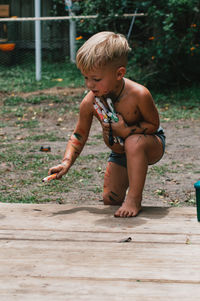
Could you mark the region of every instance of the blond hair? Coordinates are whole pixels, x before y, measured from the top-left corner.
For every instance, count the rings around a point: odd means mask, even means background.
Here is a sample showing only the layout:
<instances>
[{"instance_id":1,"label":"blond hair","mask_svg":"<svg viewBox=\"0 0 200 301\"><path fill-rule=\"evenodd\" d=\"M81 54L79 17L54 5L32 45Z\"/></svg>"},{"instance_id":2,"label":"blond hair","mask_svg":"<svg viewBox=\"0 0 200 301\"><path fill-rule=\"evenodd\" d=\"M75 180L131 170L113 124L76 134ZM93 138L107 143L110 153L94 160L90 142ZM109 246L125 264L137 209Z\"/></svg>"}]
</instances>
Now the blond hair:
<instances>
[{"instance_id":1,"label":"blond hair","mask_svg":"<svg viewBox=\"0 0 200 301\"><path fill-rule=\"evenodd\" d=\"M118 67L122 66L126 66L128 54L131 49L128 44L128 42L125 37L121 34L115 34L114 32L104 31L105 32L100 32L94 35L86 41L78 51L76 58L77 67L82 71L90 71L94 69L103 67L107 64L112 63Z\"/></svg>"}]
</instances>

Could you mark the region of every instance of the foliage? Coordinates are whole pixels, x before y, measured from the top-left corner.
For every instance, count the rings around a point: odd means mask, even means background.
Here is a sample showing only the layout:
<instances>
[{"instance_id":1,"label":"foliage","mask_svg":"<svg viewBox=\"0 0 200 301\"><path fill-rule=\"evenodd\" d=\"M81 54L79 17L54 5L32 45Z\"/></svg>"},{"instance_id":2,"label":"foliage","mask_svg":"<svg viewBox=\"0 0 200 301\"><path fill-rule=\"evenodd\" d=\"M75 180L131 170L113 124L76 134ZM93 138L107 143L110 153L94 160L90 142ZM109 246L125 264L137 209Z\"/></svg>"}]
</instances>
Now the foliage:
<instances>
[{"instance_id":1,"label":"foliage","mask_svg":"<svg viewBox=\"0 0 200 301\"><path fill-rule=\"evenodd\" d=\"M200 9L198 0L167 0L169 1L160 0L158 1L145 1L140 3L147 14L146 22L142 25L141 23L144 34L143 39L134 42L135 61L146 70L147 74L152 74L154 84L157 81L163 84L177 82L175 83L186 82L190 82L198 78L199 74L199 70L200 54L200 43L199 39L200 35Z\"/></svg>"},{"instance_id":2,"label":"foliage","mask_svg":"<svg viewBox=\"0 0 200 301\"><path fill-rule=\"evenodd\" d=\"M84 19L77 22L78 31L83 36L83 40L79 42L79 46L89 37L98 31L109 30L122 33L127 36L130 25L131 19L121 17L125 13L133 13L137 7L139 12L145 13L145 17L141 18L136 18L132 34L129 41L133 51L131 58L132 63L138 70L136 79L135 76L135 71L132 77L137 80L144 84L169 84L185 82L190 82L197 79L200 74L199 68L200 58L200 6L198 0L158 0L138 1L120 0L116 1L100 0L87 0L79 2L79 14L88 15L98 14L97 19Z\"/></svg>"},{"instance_id":3,"label":"foliage","mask_svg":"<svg viewBox=\"0 0 200 301\"><path fill-rule=\"evenodd\" d=\"M121 0L112 1L108 0L89 0L79 1L74 0L72 8L76 15L97 15L97 18L85 19L77 20L77 37L81 37L77 41L77 48L79 48L89 37L97 32L106 30L123 33L126 37L130 27L132 17L123 17L123 14L134 13L137 8L139 13L144 13L145 17L136 17L132 32L129 41L132 51L130 55L127 71L127 76L134 80L151 88L185 84L190 85L194 82L199 80L200 74L200 4L199 0L147 0L143 1ZM41 82L35 83L35 71L32 64L22 72L20 66L12 67L6 69L0 66L0 86L2 91L15 91L21 89L25 91L29 91L33 89L40 89L47 85L50 87L56 85L56 81L60 79L59 85L64 86L68 85L72 86L76 86L83 83L80 78L80 74L72 64L68 62L52 64L43 61L43 77ZM51 0L51 14L60 16L68 14L65 9L64 0ZM50 54L55 62L60 56L60 52ZM57 27L62 30L61 22L55 22ZM49 26L52 33L52 21Z\"/></svg>"},{"instance_id":4,"label":"foliage","mask_svg":"<svg viewBox=\"0 0 200 301\"><path fill-rule=\"evenodd\" d=\"M129 26L130 26L131 18L126 18L121 15L128 13L134 13L136 6L135 1L127 0L107 1L109 0L97 0L93 1L89 0L80 1L80 8L79 13L82 15L97 15L97 19L84 19L80 20L77 24L79 30L85 34L83 35L87 37L97 32L106 30L123 33L125 36L128 32Z\"/></svg>"}]
</instances>

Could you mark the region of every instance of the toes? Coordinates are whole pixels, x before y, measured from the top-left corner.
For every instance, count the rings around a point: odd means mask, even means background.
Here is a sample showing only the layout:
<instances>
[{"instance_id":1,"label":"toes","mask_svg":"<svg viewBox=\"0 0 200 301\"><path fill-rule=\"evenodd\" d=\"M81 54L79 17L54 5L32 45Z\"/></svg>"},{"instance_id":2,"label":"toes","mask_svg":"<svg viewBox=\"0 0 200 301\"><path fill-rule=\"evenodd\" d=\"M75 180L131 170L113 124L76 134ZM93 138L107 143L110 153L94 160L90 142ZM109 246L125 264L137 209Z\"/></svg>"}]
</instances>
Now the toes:
<instances>
[{"instance_id":1,"label":"toes","mask_svg":"<svg viewBox=\"0 0 200 301\"><path fill-rule=\"evenodd\" d=\"M115 213L114 215L115 217L119 217L128 218L137 216L140 211L136 212L135 210L128 210L121 208L119 208Z\"/></svg>"},{"instance_id":2,"label":"toes","mask_svg":"<svg viewBox=\"0 0 200 301\"><path fill-rule=\"evenodd\" d=\"M129 211L124 211L124 213L122 217L129 217L129 213L130 215Z\"/></svg>"},{"instance_id":3,"label":"toes","mask_svg":"<svg viewBox=\"0 0 200 301\"><path fill-rule=\"evenodd\" d=\"M132 212L128 212L127 218L128 217L133 217L134 215L134 213Z\"/></svg>"},{"instance_id":4,"label":"toes","mask_svg":"<svg viewBox=\"0 0 200 301\"><path fill-rule=\"evenodd\" d=\"M116 217L120 217L120 210L117 210L114 215Z\"/></svg>"},{"instance_id":5,"label":"toes","mask_svg":"<svg viewBox=\"0 0 200 301\"><path fill-rule=\"evenodd\" d=\"M123 210L120 208L115 212L114 216L117 217L122 217L123 215Z\"/></svg>"},{"instance_id":6,"label":"toes","mask_svg":"<svg viewBox=\"0 0 200 301\"><path fill-rule=\"evenodd\" d=\"M118 209L114 215L116 217L129 217L133 216L129 214L132 214L128 212L130 211L119 209Z\"/></svg>"}]
</instances>

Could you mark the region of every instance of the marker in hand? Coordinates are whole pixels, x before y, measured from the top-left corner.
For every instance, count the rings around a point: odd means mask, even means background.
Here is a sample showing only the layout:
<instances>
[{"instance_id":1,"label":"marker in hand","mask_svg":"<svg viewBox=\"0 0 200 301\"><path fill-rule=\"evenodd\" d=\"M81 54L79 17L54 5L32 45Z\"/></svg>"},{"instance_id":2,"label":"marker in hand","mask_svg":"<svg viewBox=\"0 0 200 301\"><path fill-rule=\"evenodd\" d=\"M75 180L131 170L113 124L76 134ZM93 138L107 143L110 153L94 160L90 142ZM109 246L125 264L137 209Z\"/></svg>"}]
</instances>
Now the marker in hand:
<instances>
[{"instance_id":1,"label":"marker in hand","mask_svg":"<svg viewBox=\"0 0 200 301\"><path fill-rule=\"evenodd\" d=\"M43 178L42 182L47 182L57 178L57 174L55 173L53 174L51 174L51 175L44 178Z\"/></svg>"}]
</instances>

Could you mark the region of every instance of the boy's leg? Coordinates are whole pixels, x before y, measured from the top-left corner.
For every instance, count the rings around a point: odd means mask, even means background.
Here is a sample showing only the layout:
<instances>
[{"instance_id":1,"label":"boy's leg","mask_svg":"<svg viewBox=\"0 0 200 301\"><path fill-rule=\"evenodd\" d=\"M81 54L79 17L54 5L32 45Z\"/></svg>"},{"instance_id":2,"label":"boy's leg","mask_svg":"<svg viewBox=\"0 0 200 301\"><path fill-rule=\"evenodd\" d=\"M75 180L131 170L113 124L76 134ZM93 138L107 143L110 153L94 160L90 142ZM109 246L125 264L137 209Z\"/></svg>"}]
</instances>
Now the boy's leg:
<instances>
[{"instance_id":1,"label":"boy's leg","mask_svg":"<svg viewBox=\"0 0 200 301\"><path fill-rule=\"evenodd\" d=\"M128 178L127 169L124 167L113 162L108 162L105 173L104 179L104 183L103 200L105 205L121 205L124 200L128 186Z\"/></svg>"},{"instance_id":2,"label":"boy's leg","mask_svg":"<svg viewBox=\"0 0 200 301\"><path fill-rule=\"evenodd\" d=\"M127 167L129 183L129 188L128 193L124 202L120 208L116 211L115 216L118 217L130 217L135 216L141 211L142 194L148 169L148 165L156 162L162 157L163 153L163 148L161 140L157 136L151 135L132 135L125 140L125 146L127 161Z\"/></svg>"}]
</instances>

